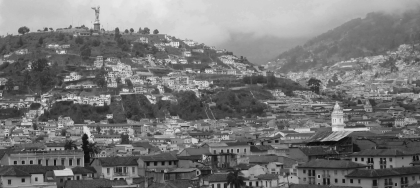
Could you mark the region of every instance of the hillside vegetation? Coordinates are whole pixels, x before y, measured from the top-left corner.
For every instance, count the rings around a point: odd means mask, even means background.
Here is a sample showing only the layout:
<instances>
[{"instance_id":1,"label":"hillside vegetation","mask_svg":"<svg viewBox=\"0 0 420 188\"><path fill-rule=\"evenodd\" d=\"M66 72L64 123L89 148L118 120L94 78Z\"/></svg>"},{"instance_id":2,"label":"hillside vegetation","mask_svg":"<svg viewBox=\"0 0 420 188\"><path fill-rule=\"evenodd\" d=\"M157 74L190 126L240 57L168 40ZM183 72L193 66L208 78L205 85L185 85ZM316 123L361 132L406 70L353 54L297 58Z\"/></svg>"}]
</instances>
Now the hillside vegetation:
<instances>
[{"instance_id":1,"label":"hillside vegetation","mask_svg":"<svg viewBox=\"0 0 420 188\"><path fill-rule=\"evenodd\" d=\"M363 19L359 18L351 20L338 27L316 37L308 41L302 46L298 46L287 51L275 58L280 60L276 63L284 64L279 71L283 72L305 70L312 68L318 68L332 64L338 61L346 60L351 58L375 55L381 54L389 50L393 50L400 45L420 41L420 8L408 11L403 14L370 13Z\"/></svg>"}]
</instances>

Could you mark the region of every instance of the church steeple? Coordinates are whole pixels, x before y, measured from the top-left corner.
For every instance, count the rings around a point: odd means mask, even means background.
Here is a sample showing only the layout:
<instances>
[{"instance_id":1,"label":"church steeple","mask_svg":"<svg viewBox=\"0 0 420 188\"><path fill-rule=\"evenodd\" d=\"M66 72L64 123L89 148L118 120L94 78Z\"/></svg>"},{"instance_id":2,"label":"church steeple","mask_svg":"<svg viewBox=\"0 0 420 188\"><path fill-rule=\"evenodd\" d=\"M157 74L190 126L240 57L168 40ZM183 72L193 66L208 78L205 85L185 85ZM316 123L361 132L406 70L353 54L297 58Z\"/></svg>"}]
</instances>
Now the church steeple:
<instances>
[{"instance_id":1,"label":"church steeple","mask_svg":"<svg viewBox=\"0 0 420 188\"><path fill-rule=\"evenodd\" d=\"M343 110L340 106L336 100L336 103L334 107L333 111L331 115L331 123L332 131L340 131L344 130L344 125L345 127L344 120L344 115Z\"/></svg>"}]
</instances>

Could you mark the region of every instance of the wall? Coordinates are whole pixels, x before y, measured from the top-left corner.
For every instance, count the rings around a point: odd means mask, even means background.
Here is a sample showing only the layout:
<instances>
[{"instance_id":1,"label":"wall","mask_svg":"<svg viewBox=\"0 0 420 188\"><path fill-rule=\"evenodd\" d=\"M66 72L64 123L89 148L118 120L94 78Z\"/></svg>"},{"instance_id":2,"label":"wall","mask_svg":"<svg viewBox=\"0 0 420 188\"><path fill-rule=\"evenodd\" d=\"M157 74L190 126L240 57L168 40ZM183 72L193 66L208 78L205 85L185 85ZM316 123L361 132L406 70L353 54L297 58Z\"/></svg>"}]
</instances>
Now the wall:
<instances>
[{"instance_id":1,"label":"wall","mask_svg":"<svg viewBox=\"0 0 420 188\"><path fill-rule=\"evenodd\" d=\"M366 156L362 157L353 157L352 160L352 161L360 164L368 165L368 158L373 158L373 163L374 161L373 168L376 169L380 169L380 158L386 158L386 168L390 168L407 167L412 165L409 163L413 162L412 156L391 156L365 157ZM392 159L392 161L389 160ZM356 158L357 158L357 162L356 159Z\"/></svg>"}]
</instances>

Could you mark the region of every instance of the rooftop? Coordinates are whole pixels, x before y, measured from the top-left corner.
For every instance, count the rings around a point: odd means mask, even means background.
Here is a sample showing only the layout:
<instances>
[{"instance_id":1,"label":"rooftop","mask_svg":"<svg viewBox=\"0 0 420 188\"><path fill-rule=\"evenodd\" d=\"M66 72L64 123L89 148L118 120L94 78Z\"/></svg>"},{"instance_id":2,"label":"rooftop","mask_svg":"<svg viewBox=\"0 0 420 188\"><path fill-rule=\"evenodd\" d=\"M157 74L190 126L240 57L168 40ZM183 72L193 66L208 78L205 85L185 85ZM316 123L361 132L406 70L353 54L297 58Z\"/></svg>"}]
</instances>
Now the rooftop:
<instances>
[{"instance_id":1,"label":"rooftop","mask_svg":"<svg viewBox=\"0 0 420 188\"><path fill-rule=\"evenodd\" d=\"M341 160L328 160L320 159L316 159L300 165L299 164L298 168L311 168L330 169L347 169L364 168L368 166L357 163L349 161Z\"/></svg>"}]
</instances>

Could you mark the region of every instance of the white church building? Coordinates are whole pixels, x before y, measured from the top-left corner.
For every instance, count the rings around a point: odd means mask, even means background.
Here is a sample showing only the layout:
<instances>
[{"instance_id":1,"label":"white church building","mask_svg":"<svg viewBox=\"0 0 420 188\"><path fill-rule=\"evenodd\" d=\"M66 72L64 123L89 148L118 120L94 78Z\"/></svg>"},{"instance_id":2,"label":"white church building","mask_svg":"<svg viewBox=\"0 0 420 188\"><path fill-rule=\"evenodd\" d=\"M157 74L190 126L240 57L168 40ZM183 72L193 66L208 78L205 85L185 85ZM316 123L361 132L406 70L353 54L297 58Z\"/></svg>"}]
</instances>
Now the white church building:
<instances>
[{"instance_id":1,"label":"white church building","mask_svg":"<svg viewBox=\"0 0 420 188\"><path fill-rule=\"evenodd\" d=\"M336 103L333 110L333 111L331 115L331 124L332 130L333 132L340 131L369 131L369 128L367 127L346 127L346 125L344 122L344 114L343 110L338 103L337 101Z\"/></svg>"}]
</instances>

